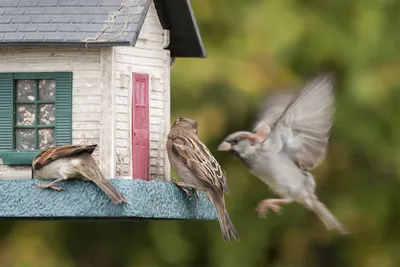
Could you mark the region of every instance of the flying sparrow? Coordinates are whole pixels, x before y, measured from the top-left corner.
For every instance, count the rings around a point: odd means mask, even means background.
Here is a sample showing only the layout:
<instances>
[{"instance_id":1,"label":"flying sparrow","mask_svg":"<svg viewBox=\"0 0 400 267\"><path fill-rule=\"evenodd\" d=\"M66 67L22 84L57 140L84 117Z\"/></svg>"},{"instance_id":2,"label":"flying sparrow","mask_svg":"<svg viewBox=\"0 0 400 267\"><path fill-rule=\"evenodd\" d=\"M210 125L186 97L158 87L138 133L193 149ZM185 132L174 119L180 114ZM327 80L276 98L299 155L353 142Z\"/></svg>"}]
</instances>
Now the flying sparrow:
<instances>
[{"instance_id":1,"label":"flying sparrow","mask_svg":"<svg viewBox=\"0 0 400 267\"><path fill-rule=\"evenodd\" d=\"M349 233L344 227L316 196L315 191L316 184L312 175L308 170L315 168L325 157L331 127L333 122L334 102L332 75L324 75L313 79L297 94L290 93L277 95L267 100L259 116L254 128L254 132L243 131L234 133L226 137L224 141L219 145L218 150L223 151L229 151L241 160L251 173L267 184L273 192L284 198L281 199L266 199L260 202L257 208L258 215L264 217L269 209L279 214L282 205L295 201L315 212L324 223L327 229L335 229L342 234Z\"/></svg>"},{"instance_id":2,"label":"flying sparrow","mask_svg":"<svg viewBox=\"0 0 400 267\"><path fill-rule=\"evenodd\" d=\"M57 187L54 185L58 182L72 178L84 179L88 179L94 182L98 186L107 194L114 204L119 204L123 202L127 203L127 201L121 194L103 175L100 169L91 155L98 144L93 145L65 145L52 147L44 150L35 157L32 163L32 178L47 179L52 179L57 178L56 180L48 184L36 184L37 187L42 188L51 188L57 191L63 190L63 188Z\"/></svg>"},{"instance_id":3,"label":"flying sparrow","mask_svg":"<svg viewBox=\"0 0 400 267\"><path fill-rule=\"evenodd\" d=\"M216 160L208 149L199 139L197 135L198 131L198 126L197 122L189 118L179 117L172 126L168 135L168 140L166 146L169 159L173 168L184 182L177 182L176 179L171 180L179 187L188 193L187 189L199 190L203 192L215 207L220 225L222 234L225 241L230 241L232 237L238 240L238 233L235 228L225 207L224 192L229 194L226 176L224 172Z\"/></svg>"}]
</instances>

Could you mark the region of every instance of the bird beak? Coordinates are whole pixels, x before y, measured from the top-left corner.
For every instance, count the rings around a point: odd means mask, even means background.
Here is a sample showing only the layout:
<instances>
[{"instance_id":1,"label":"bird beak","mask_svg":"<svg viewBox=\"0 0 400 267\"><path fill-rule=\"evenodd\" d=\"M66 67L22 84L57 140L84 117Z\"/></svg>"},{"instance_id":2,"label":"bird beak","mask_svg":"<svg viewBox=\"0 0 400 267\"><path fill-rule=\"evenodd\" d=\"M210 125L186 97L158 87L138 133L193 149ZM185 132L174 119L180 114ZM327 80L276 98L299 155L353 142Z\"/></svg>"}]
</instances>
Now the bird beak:
<instances>
[{"instance_id":1,"label":"bird beak","mask_svg":"<svg viewBox=\"0 0 400 267\"><path fill-rule=\"evenodd\" d=\"M218 146L218 150L221 151L228 151L232 150L232 145L225 141L224 141Z\"/></svg>"}]
</instances>

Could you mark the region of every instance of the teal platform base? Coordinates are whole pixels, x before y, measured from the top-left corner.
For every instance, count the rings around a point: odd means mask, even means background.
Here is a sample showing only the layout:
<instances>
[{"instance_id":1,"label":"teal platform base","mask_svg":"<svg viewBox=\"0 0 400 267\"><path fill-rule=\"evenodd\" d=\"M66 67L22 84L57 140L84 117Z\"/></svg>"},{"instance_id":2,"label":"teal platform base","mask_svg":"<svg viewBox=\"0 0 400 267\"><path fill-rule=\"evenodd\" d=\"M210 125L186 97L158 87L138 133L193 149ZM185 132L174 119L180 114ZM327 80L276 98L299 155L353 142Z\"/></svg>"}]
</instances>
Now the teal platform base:
<instances>
[{"instance_id":1,"label":"teal platform base","mask_svg":"<svg viewBox=\"0 0 400 267\"><path fill-rule=\"evenodd\" d=\"M97 219L119 219L123 220L136 219L168 219L217 220L215 209L206 197L201 192L199 201L193 196L186 201L184 193L171 182L159 181L144 181L137 179L130 180L122 179L114 179L110 180L125 197L130 204L114 205L105 193L98 188L95 184L89 181L71 180L62 182L56 185L65 188L59 192L49 189L36 188L35 183L46 183L50 182L31 178L31 180L0 180L0 219L74 219L78 220Z\"/></svg>"}]
</instances>

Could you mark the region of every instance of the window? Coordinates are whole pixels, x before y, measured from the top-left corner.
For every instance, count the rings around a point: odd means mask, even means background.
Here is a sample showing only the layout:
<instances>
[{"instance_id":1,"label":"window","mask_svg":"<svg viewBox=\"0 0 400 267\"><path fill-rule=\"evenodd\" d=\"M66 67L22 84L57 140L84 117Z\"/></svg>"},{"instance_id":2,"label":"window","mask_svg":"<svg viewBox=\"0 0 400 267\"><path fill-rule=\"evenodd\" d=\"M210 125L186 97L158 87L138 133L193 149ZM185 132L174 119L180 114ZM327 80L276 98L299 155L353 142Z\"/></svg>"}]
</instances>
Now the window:
<instances>
[{"instance_id":1,"label":"window","mask_svg":"<svg viewBox=\"0 0 400 267\"><path fill-rule=\"evenodd\" d=\"M72 73L0 73L0 155L4 164L31 164L34 157L38 154L40 150L51 146L71 143L72 89Z\"/></svg>"},{"instance_id":2,"label":"window","mask_svg":"<svg viewBox=\"0 0 400 267\"><path fill-rule=\"evenodd\" d=\"M25 150L34 150L46 148L55 144L55 136L54 132L55 124L55 79L32 79L28 80L16 79L14 87L14 127L13 131L15 136L14 143L14 149L22 151Z\"/></svg>"}]
</instances>

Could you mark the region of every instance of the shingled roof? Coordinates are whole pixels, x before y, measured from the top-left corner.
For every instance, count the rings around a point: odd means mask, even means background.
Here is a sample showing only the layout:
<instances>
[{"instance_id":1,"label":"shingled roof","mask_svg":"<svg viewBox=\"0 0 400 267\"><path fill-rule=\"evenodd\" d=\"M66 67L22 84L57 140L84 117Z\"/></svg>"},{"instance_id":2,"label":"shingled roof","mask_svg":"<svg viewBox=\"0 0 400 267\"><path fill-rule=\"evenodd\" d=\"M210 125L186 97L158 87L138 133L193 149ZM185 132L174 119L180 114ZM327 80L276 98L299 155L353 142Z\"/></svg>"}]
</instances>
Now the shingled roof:
<instances>
[{"instance_id":1,"label":"shingled roof","mask_svg":"<svg viewBox=\"0 0 400 267\"><path fill-rule=\"evenodd\" d=\"M52 45L93 46L135 45L137 39L152 0L0 0L0 46L11 45ZM170 43L171 57L205 57L205 52L189 0L156 0L156 9L162 23L163 27L170 30Z\"/></svg>"}]
</instances>

